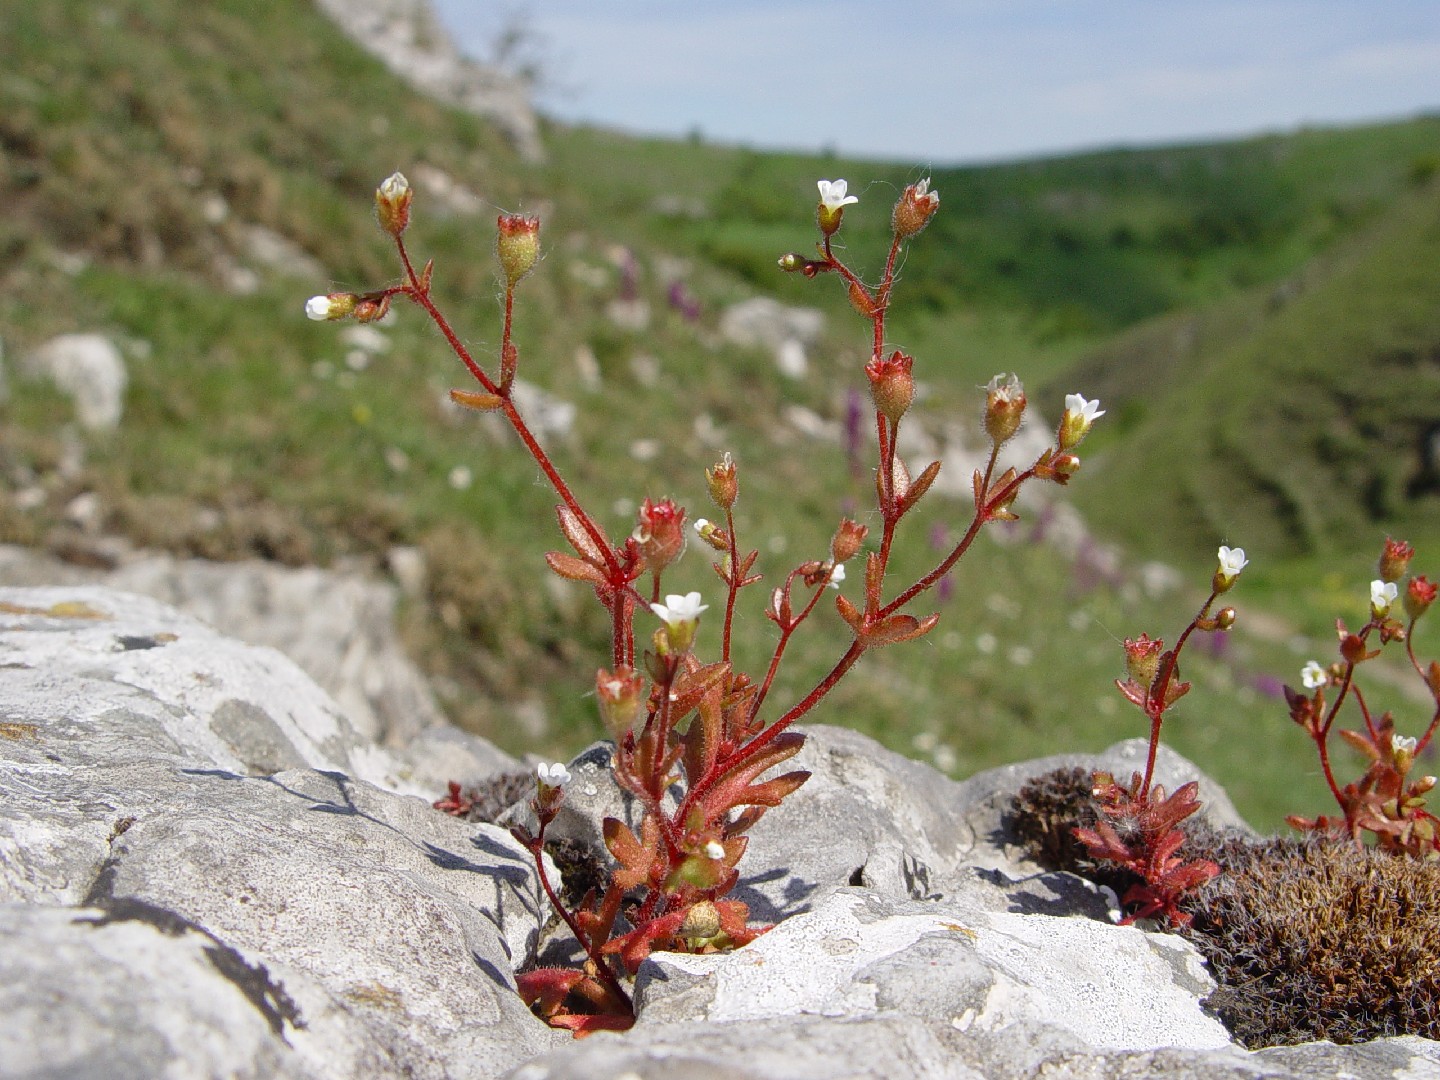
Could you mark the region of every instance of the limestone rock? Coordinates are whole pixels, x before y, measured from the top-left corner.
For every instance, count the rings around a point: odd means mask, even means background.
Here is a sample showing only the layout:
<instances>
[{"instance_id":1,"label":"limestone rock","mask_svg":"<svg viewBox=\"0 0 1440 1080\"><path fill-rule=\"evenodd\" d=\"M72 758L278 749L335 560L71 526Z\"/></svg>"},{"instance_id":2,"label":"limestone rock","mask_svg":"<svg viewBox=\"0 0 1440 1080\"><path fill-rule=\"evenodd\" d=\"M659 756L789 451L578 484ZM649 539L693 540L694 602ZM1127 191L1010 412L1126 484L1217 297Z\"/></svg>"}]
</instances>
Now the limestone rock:
<instances>
[{"instance_id":1,"label":"limestone rock","mask_svg":"<svg viewBox=\"0 0 1440 1080\"><path fill-rule=\"evenodd\" d=\"M1440 1076L1440 1044L1408 1037L1343 1048L1323 1043L1245 1052L1201 1006L1211 983L1196 951L1180 937L1111 924L1108 897L1073 875L1043 872L1007 843L1006 801L1026 779L1062 764L1102 766L1123 775L1143 760L1143 742L1124 742L1101 755L1025 762L956 782L846 729L812 726L796 762L812 780L754 828L738 894L772 930L728 955L653 954L635 981L638 1021L632 1031L575 1041L534 1019L515 994L513 972L534 954L547 913L527 854L502 827L466 824L403 794L402 758L420 769L453 768L463 782L507 760L462 732L426 731L407 752L378 748L292 663L272 650L239 644L150 599L96 588L0 589L0 1010L0 1076L506 1077L515 1080L637 1076L675 1080L1141 1078L1302 1080ZM604 815L632 816L606 769L611 748L601 742L575 760L560 831L590 844ZM1167 787L1197 777L1213 824L1243 827L1221 791L1177 755L1161 754L1159 773Z\"/></svg>"},{"instance_id":2,"label":"limestone rock","mask_svg":"<svg viewBox=\"0 0 1440 1080\"><path fill-rule=\"evenodd\" d=\"M318 5L348 36L421 92L490 119L506 134L524 159L537 162L544 158L537 117L530 96L530 86L522 79L477 63L462 55L428 0L317 0Z\"/></svg>"},{"instance_id":3,"label":"limestone rock","mask_svg":"<svg viewBox=\"0 0 1440 1080\"><path fill-rule=\"evenodd\" d=\"M501 828L467 825L362 777L384 778L393 767L313 683L279 653L226 640L196 621L142 597L92 588L0 590L0 974L0 1004L12 1021L0 1027L0 1076L494 1077L559 1041L518 1001L511 972L530 950L541 900L527 853Z\"/></svg>"},{"instance_id":4,"label":"limestone rock","mask_svg":"<svg viewBox=\"0 0 1440 1080\"><path fill-rule=\"evenodd\" d=\"M780 371L790 377L801 377L807 369L807 350L816 343L824 327L824 315L818 309L786 306L770 297L756 297L730 305L720 316L720 334L725 341L746 348L762 348L772 353Z\"/></svg>"},{"instance_id":5,"label":"limestone rock","mask_svg":"<svg viewBox=\"0 0 1440 1080\"><path fill-rule=\"evenodd\" d=\"M0 586L78 583L101 584L155 598L206 622L232 638L280 649L334 697L359 732L372 741L396 747L406 743L420 731L447 722L425 679L407 658L394 633L395 587L356 571L285 567L258 560L230 563L178 558L162 553L119 550L113 567L78 566L17 546L0 546Z\"/></svg>"}]
</instances>

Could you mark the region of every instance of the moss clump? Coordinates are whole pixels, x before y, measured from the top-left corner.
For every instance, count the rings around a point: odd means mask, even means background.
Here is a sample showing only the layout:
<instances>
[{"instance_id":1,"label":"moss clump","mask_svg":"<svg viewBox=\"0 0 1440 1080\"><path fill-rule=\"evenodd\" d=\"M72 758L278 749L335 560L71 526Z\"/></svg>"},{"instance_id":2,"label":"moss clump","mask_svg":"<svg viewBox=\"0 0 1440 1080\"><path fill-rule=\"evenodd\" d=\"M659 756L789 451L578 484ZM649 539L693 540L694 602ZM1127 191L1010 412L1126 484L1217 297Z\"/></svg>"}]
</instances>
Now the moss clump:
<instances>
[{"instance_id":1,"label":"moss clump","mask_svg":"<svg viewBox=\"0 0 1440 1080\"><path fill-rule=\"evenodd\" d=\"M1187 857L1213 859L1223 872L1181 907L1195 919L1186 934L1206 958L1219 987L1203 1003L1249 1049L1321 1040L1347 1044L1403 1034L1440 1039L1440 864L1419 862L1339 840L1277 838L1254 840L1220 832L1204 822L1185 824ZM1006 830L1041 865L1078 874L1122 893L1135 878L1127 872L1093 862L1070 830L1097 820L1087 770L1061 769L1030 780L1015 796L1006 814Z\"/></svg>"},{"instance_id":2,"label":"moss clump","mask_svg":"<svg viewBox=\"0 0 1440 1080\"><path fill-rule=\"evenodd\" d=\"M1205 955L1220 986L1204 1003L1247 1048L1325 1039L1340 1044L1406 1034L1440 1039L1440 866L1360 848L1344 841L1273 839L1254 843L1229 843L1213 854L1224 868L1192 908L1195 919L1190 937Z\"/></svg>"}]
</instances>

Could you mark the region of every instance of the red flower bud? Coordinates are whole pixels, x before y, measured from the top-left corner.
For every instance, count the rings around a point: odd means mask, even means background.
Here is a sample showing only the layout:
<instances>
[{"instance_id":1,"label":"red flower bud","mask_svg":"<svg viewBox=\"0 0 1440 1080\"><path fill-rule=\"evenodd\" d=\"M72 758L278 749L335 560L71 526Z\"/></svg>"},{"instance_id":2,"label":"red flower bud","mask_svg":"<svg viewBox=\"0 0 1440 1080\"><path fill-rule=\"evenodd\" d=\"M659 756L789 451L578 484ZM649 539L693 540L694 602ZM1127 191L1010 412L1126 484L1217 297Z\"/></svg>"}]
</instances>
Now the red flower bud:
<instances>
[{"instance_id":1,"label":"red flower bud","mask_svg":"<svg viewBox=\"0 0 1440 1080\"><path fill-rule=\"evenodd\" d=\"M1429 608L1436 598L1438 585L1429 581L1422 575L1410 579L1407 585L1403 601L1406 614L1412 622L1416 620Z\"/></svg>"},{"instance_id":2,"label":"red flower bud","mask_svg":"<svg viewBox=\"0 0 1440 1080\"><path fill-rule=\"evenodd\" d=\"M534 267L539 255L539 240L540 222L538 218L521 215L502 215L497 218L497 253L506 277L507 287L512 288Z\"/></svg>"},{"instance_id":3,"label":"red flower bud","mask_svg":"<svg viewBox=\"0 0 1440 1080\"><path fill-rule=\"evenodd\" d=\"M1378 575L1383 582L1397 582L1404 577L1414 553L1413 546L1403 540L1397 541L1387 536L1378 564Z\"/></svg>"},{"instance_id":4,"label":"red flower bud","mask_svg":"<svg viewBox=\"0 0 1440 1080\"><path fill-rule=\"evenodd\" d=\"M644 699L645 680L632 669L623 667L612 673L602 669L597 672L596 683L597 696L602 719L608 731L617 744L623 741L625 735L633 729L640 715Z\"/></svg>"},{"instance_id":5,"label":"red flower bud","mask_svg":"<svg viewBox=\"0 0 1440 1080\"><path fill-rule=\"evenodd\" d=\"M710 496L717 506L726 510L730 509L738 496L738 480L736 466L730 453L726 452L722 460L712 468L705 471Z\"/></svg>"},{"instance_id":6,"label":"red flower bud","mask_svg":"<svg viewBox=\"0 0 1440 1080\"><path fill-rule=\"evenodd\" d=\"M397 171L381 183L377 189L375 197L377 218L382 230L391 236L398 238L405 230L409 222L412 191L406 178Z\"/></svg>"},{"instance_id":7,"label":"red flower bud","mask_svg":"<svg viewBox=\"0 0 1440 1080\"><path fill-rule=\"evenodd\" d=\"M870 383L873 401L878 411L894 425L908 410L913 400L915 388L912 372L913 358L897 350L887 360L876 356L866 366L865 371Z\"/></svg>"},{"instance_id":8,"label":"red flower bud","mask_svg":"<svg viewBox=\"0 0 1440 1080\"><path fill-rule=\"evenodd\" d=\"M1124 644L1127 672L1131 680L1140 686L1148 688L1155 679L1164 645L1163 640L1157 639L1153 640L1143 633L1136 639L1125 639Z\"/></svg>"},{"instance_id":9,"label":"red flower bud","mask_svg":"<svg viewBox=\"0 0 1440 1080\"><path fill-rule=\"evenodd\" d=\"M987 395L984 419L984 426L987 433L996 444L1003 443L1012 437L1019 428L1026 405L1026 397L1021 382L1015 374L1006 375L1002 373L993 377L986 386Z\"/></svg>"},{"instance_id":10,"label":"red flower bud","mask_svg":"<svg viewBox=\"0 0 1440 1080\"><path fill-rule=\"evenodd\" d=\"M684 551L686 540L684 529L686 511L667 498L654 503L646 498L637 514L638 524L633 536L638 543L648 569L656 573L676 560Z\"/></svg>"},{"instance_id":11,"label":"red flower bud","mask_svg":"<svg viewBox=\"0 0 1440 1080\"><path fill-rule=\"evenodd\" d=\"M892 227L896 238L904 239L914 235L923 229L938 208L939 202L939 193L929 191L929 177L905 188L892 213Z\"/></svg>"},{"instance_id":12,"label":"red flower bud","mask_svg":"<svg viewBox=\"0 0 1440 1080\"><path fill-rule=\"evenodd\" d=\"M868 527L846 518L840 524L831 542L831 556L834 563L842 564L854 557L859 551L868 532Z\"/></svg>"}]
</instances>

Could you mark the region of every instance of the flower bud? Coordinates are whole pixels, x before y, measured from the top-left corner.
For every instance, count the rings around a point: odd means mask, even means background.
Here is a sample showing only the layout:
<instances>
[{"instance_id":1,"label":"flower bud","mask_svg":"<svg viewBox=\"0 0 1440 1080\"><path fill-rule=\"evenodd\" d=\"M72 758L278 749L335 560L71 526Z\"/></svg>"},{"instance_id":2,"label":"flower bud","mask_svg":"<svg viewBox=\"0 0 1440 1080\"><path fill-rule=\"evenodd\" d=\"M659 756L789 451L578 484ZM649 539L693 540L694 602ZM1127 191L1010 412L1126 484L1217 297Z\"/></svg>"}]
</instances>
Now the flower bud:
<instances>
[{"instance_id":1,"label":"flower bud","mask_svg":"<svg viewBox=\"0 0 1440 1080\"><path fill-rule=\"evenodd\" d=\"M1412 622L1418 619L1429 608L1436 598L1438 584L1429 582L1424 575L1411 578L1407 584L1403 602L1407 616Z\"/></svg>"},{"instance_id":2,"label":"flower bud","mask_svg":"<svg viewBox=\"0 0 1440 1080\"><path fill-rule=\"evenodd\" d=\"M905 188L892 213L892 228L897 239L906 239L922 230L939 207L939 193L929 191L930 178L926 178Z\"/></svg>"},{"instance_id":3,"label":"flower bud","mask_svg":"<svg viewBox=\"0 0 1440 1080\"><path fill-rule=\"evenodd\" d=\"M389 311L391 300L389 293L358 299L353 311L353 316L357 322L366 323L380 321Z\"/></svg>"},{"instance_id":4,"label":"flower bud","mask_svg":"<svg viewBox=\"0 0 1440 1080\"><path fill-rule=\"evenodd\" d=\"M876 356L865 367L876 409L894 425L908 411L914 398L915 388L912 372L913 358L897 350L887 360Z\"/></svg>"},{"instance_id":5,"label":"flower bud","mask_svg":"<svg viewBox=\"0 0 1440 1080\"><path fill-rule=\"evenodd\" d=\"M735 464L731 454L727 451L721 460L712 468L706 470L705 474L710 496L717 506L725 510L731 509L738 496L738 478Z\"/></svg>"},{"instance_id":6,"label":"flower bud","mask_svg":"<svg viewBox=\"0 0 1440 1080\"><path fill-rule=\"evenodd\" d=\"M645 681L633 669L623 667L612 673L603 669L597 670L596 683L597 697L602 720L607 730L618 745L634 727L639 718L644 700Z\"/></svg>"},{"instance_id":7,"label":"flower bud","mask_svg":"<svg viewBox=\"0 0 1440 1080\"><path fill-rule=\"evenodd\" d=\"M632 536L638 543L647 568L653 572L659 572L682 555L687 541L684 529L686 511L667 498L654 503L646 497L637 514L637 526Z\"/></svg>"},{"instance_id":8,"label":"flower bud","mask_svg":"<svg viewBox=\"0 0 1440 1080\"><path fill-rule=\"evenodd\" d=\"M777 265L783 272L790 273L803 271L808 261L793 251L780 257L777 261Z\"/></svg>"},{"instance_id":9,"label":"flower bud","mask_svg":"<svg viewBox=\"0 0 1440 1080\"><path fill-rule=\"evenodd\" d=\"M1378 564L1379 579L1384 582L1398 582L1405 576L1414 553L1413 546L1403 540L1399 541L1386 537Z\"/></svg>"},{"instance_id":10,"label":"flower bud","mask_svg":"<svg viewBox=\"0 0 1440 1080\"><path fill-rule=\"evenodd\" d=\"M868 527L850 519L843 519L831 541L831 556L834 564L843 564L857 555L868 533Z\"/></svg>"},{"instance_id":11,"label":"flower bud","mask_svg":"<svg viewBox=\"0 0 1440 1080\"><path fill-rule=\"evenodd\" d=\"M1140 687L1147 688L1152 684L1158 671L1159 662L1165 644L1161 639L1149 639L1147 635L1142 633L1138 639L1125 639L1124 644L1127 672L1130 679Z\"/></svg>"},{"instance_id":12,"label":"flower bud","mask_svg":"<svg viewBox=\"0 0 1440 1080\"><path fill-rule=\"evenodd\" d=\"M410 216L410 207L413 193L407 180L398 170L380 184L375 195L377 219L383 231L395 238L400 237L408 225Z\"/></svg>"},{"instance_id":13,"label":"flower bud","mask_svg":"<svg viewBox=\"0 0 1440 1080\"><path fill-rule=\"evenodd\" d=\"M1054 481L1063 486L1078 472L1081 464L1080 459L1072 453L1061 453L1054 456L1050 463L1050 468Z\"/></svg>"},{"instance_id":14,"label":"flower bud","mask_svg":"<svg viewBox=\"0 0 1440 1080\"><path fill-rule=\"evenodd\" d=\"M1221 609L1215 616L1215 629L1221 631L1227 631L1233 627L1236 621L1237 614L1235 608L1227 606Z\"/></svg>"},{"instance_id":15,"label":"flower bud","mask_svg":"<svg viewBox=\"0 0 1440 1080\"><path fill-rule=\"evenodd\" d=\"M987 395L984 419L985 431L996 445L1002 444L1010 439L1019 428L1026 404L1026 397L1021 383L1016 375L1000 373L993 377L986 387Z\"/></svg>"},{"instance_id":16,"label":"flower bud","mask_svg":"<svg viewBox=\"0 0 1440 1080\"><path fill-rule=\"evenodd\" d=\"M688 941L701 941L713 938L721 932L721 918L717 907L711 900L700 900L688 910L676 935Z\"/></svg>"},{"instance_id":17,"label":"flower bud","mask_svg":"<svg viewBox=\"0 0 1440 1080\"><path fill-rule=\"evenodd\" d=\"M497 253L506 277L507 288L512 288L534 267L539 255L539 239L540 221L536 217L502 214L497 219Z\"/></svg>"},{"instance_id":18,"label":"flower bud","mask_svg":"<svg viewBox=\"0 0 1440 1080\"><path fill-rule=\"evenodd\" d=\"M344 318L354 313L358 302L358 297L352 293L332 293L312 297L306 302L305 309L307 317L316 321L332 321Z\"/></svg>"},{"instance_id":19,"label":"flower bud","mask_svg":"<svg viewBox=\"0 0 1440 1080\"><path fill-rule=\"evenodd\" d=\"M1340 641L1339 650L1342 657L1347 663L1356 664L1370 658L1373 654L1366 651L1364 641L1358 635L1347 633L1342 636Z\"/></svg>"},{"instance_id":20,"label":"flower bud","mask_svg":"<svg viewBox=\"0 0 1440 1080\"><path fill-rule=\"evenodd\" d=\"M693 524L693 528L704 543L716 551L723 552L729 551L730 547L727 533L722 529L704 518L699 518Z\"/></svg>"}]
</instances>

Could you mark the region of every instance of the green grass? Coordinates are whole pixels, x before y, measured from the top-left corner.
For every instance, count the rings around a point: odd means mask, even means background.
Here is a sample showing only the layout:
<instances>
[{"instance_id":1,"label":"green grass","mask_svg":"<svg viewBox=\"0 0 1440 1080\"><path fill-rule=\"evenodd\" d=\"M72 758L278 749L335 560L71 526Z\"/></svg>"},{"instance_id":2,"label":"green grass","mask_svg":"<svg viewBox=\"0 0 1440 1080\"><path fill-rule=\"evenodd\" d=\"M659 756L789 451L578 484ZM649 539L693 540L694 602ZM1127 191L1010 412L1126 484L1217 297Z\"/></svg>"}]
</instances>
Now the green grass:
<instances>
[{"instance_id":1,"label":"green grass","mask_svg":"<svg viewBox=\"0 0 1440 1080\"><path fill-rule=\"evenodd\" d=\"M60 331L100 329L128 343L132 383L120 432L90 439L80 475L60 474L70 407L50 388L16 377L0 413L0 477L7 492L39 480L48 500L31 512L0 498L0 535L43 544L80 490L100 493L110 529L179 553L329 563L346 556L379 565L393 544L420 545L431 567L429 591L402 616L408 641L458 721L516 752L570 753L599 733L589 695L608 631L585 589L552 580L541 554L558 545L551 495L510 438L442 404L465 373L414 309L399 311L386 353L352 372L336 326L309 324L301 308L310 292L386 284L398 271L370 217L373 185L394 169L431 165L479 194L490 209L473 217L446 213L420 188L410 240L418 257L435 256L437 298L486 364L499 338L492 234L494 209L541 211L546 258L522 287L516 334L524 377L581 407L573 434L550 449L613 537L628 532L639 500L668 494L708 516L702 469L728 448L742 463L741 542L760 548L767 584L744 598L737 656L750 670L765 663L773 638L762 592L799 560L821 556L839 516L866 499L837 446L796 435L782 416L794 404L838 420L867 354L866 330L834 282L780 275L776 257L812 246L816 178L846 177L860 198L840 234L855 265L873 280L883 260L889 207L914 168L548 127L549 163L522 165L488 125L415 96L299 0L191 5L155 0L114 8L57 0L0 14L0 336L13 357ZM1069 389L1101 396L1110 411L1085 448L1086 466L1066 495L1140 556L1171 560L1201 587L1220 540L1246 544L1255 560L1234 597L1294 633L1236 634L1221 656L1196 655L1166 739L1215 774L1259 825L1325 809L1309 747L1255 680L1270 671L1294 681L1304 658L1323 655L1336 605L1350 619L1386 521L1363 516L1367 499L1391 499L1394 523L1440 534L1386 476L1418 417L1440 415L1415 382L1435 357L1434 189L1424 187L1440 124L1432 119L1222 144L1109 153L935 173L942 211L907 253L889 338L913 353L927 393L912 419L931 428L978 421L982 383L998 370L1018 370L1051 421ZM1039 512L1025 496L1019 542L981 541L958 569L940 627L925 641L873 653L813 719L851 725L959 775L1023 757L1100 747L1144 732L1143 718L1114 693L1125 636L1175 636L1200 593L1147 596L1132 580L1099 585L1027 534ZM759 291L826 311L830 324L805 381L783 379L767 355L716 343L718 311ZM244 225L282 233L325 267L318 280L267 273L253 296L228 293L217 267L237 256ZM805 692L845 648L847 631L827 605L789 652L773 702L779 707ZM896 554L897 583L932 565L930 529L962 530L966 504L933 497ZM615 327L604 311L620 289L616 247L628 248L653 320L641 335ZM1311 491L1326 493L1310 541L1253 490ZM705 312L697 326L667 308L665 293L675 263ZM664 585L719 593L696 544ZM1329 410L1310 415L1291 390L1321 378ZM1307 288L1279 309L1268 299L1277 283L1298 275ZM1363 401L1365 425L1346 431L1336 401ZM599 386L577 380L576 352L597 357ZM476 482L457 491L447 477L465 464ZM1234 461L1254 431L1244 484ZM1373 377L1405 355L1415 371ZM636 440L654 440L661 453L637 459ZM1276 439L1276 412L1300 426ZM222 222L206 215L218 195L229 209Z\"/></svg>"}]
</instances>

